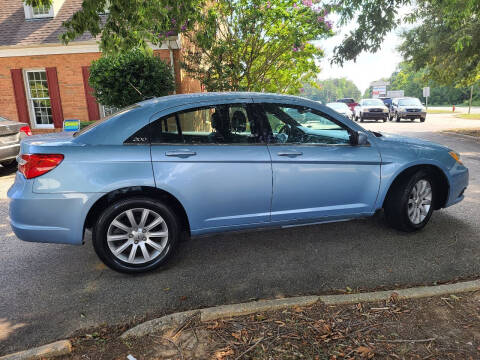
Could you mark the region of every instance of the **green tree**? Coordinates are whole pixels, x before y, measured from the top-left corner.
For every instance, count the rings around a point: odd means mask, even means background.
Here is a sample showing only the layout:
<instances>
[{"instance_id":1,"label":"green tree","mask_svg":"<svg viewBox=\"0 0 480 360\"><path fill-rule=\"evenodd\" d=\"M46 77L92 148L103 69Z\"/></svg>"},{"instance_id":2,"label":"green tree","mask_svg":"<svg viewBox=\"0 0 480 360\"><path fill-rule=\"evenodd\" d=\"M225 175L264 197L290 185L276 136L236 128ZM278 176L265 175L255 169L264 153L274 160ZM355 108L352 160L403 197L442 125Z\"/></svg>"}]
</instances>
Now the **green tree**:
<instances>
[{"instance_id":1,"label":"green tree","mask_svg":"<svg viewBox=\"0 0 480 360\"><path fill-rule=\"evenodd\" d=\"M208 90L241 90L297 93L304 83L311 81L319 70L314 61L324 55L322 50L312 45L310 41L332 36L331 22L326 19L326 11L318 3L314 4L312 0L218 0L213 2L201 0L152 0L146 1L110 0L83 0L82 9L64 24L66 32L61 36L65 44L86 32L101 38L100 44L103 51L110 54L139 47L148 48L148 43L159 44L169 36L182 31L193 46L185 49L184 69L192 76L200 80ZM52 0L26 0L28 4L50 3Z\"/></svg>"},{"instance_id":2,"label":"green tree","mask_svg":"<svg viewBox=\"0 0 480 360\"><path fill-rule=\"evenodd\" d=\"M480 2L476 0L432 0L423 2L418 8L418 12L415 18L421 18L422 22L410 30L403 33L404 41L400 48L405 59L410 62L415 70L424 70L424 75L440 84L452 84L470 86L480 79Z\"/></svg>"},{"instance_id":3,"label":"green tree","mask_svg":"<svg viewBox=\"0 0 480 360\"><path fill-rule=\"evenodd\" d=\"M340 98L353 98L357 100L360 98L360 92L356 85L352 81L345 78L335 78L333 79L329 79L318 81L313 85L305 84L301 95L313 100L320 101L325 104L329 102L332 102Z\"/></svg>"},{"instance_id":4,"label":"green tree","mask_svg":"<svg viewBox=\"0 0 480 360\"><path fill-rule=\"evenodd\" d=\"M402 62L392 74L389 80L390 83L389 90L404 90L405 96L410 96L419 98L425 100L423 97L423 87L430 86L430 91L429 104L436 105L441 105L466 104L469 98L470 89L467 87L447 85L443 85L434 80L427 78L425 69L416 70L412 63L406 62ZM477 94L474 100L478 98Z\"/></svg>"},{"instance_id":5,"label":"green tree","mask_svg":"<svg viewBox=\"0 0 480 360\"><path fill-rule=\"evenodd\" d=\"M204 0L150 0L146 1L140 0L83 0L81 9L68 20L62 23L66 30L61 37L65 44L88 32L95 36L100 36L100 47L104 53L116 53L134 48L140 48L149 49L148 43L159 45L170 36L191 30L201 14L204 4ZM50 5L53 0L25 0L26 4L33 5L43 4Z\"/></svg>"},{"instance_id":6,"label":"green tree","mask_svg":"<svg viewBox=\"0 0 480 360\"><path fill-rule=\"evenodd\" d=\"M203 20L197 23L195 30L185 35L193 46L185 48L183 66L190 75L203 83L208 91L239 90L290 93L297 93L304 83L312 81L319 70L314 61L324 55L322 51L309 42L327 37L332 35L330 22L325 19L324 10L314 5L311 0L300 2L296 0L219 0L212 3L206 8Z\"/></svg>"},{"instance_id":7,"label":"green tree","mask_svg":"<svg viewBox=\"0 0 480 360\"><path fill-rule=\"evenodd\" d=\"M124 107L143 100L149 97L155 97L167 95L174 90L174 79L171 67L158 57L137 49L117 55L111 55L105 56L93 62L90 68L90 75L89 82L94 91L94 95L99 103L109 106L119 107Z\"/></svg>"}]
</instances>

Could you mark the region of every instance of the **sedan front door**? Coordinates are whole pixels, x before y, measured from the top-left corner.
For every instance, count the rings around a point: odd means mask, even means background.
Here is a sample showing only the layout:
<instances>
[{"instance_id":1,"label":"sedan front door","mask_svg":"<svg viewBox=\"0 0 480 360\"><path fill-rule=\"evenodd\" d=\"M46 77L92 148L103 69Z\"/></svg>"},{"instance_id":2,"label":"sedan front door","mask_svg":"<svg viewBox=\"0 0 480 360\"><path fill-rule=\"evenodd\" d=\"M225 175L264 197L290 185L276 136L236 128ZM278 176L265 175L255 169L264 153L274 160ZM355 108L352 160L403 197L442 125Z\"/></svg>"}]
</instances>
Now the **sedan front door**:
<instances>
[{"instance_id":1,"label":"sedan front door","mask_svg":"<svg viewBox=\"0 0 480 360\"><path fill-rule=\"evenodd\" d=\"M379 153L373 144L358 146L352 145L350 141L351 131L343 123L320 111L302 106L274 103L263 103L258 105L257 109L266 124L269 141L268 147L271 155L273 174L272 221L291 222L312 222L318 220L340 219L371 214L374 210L374 206L380 185L380 165L381 161Z\"/></svg>"}]
</instances>

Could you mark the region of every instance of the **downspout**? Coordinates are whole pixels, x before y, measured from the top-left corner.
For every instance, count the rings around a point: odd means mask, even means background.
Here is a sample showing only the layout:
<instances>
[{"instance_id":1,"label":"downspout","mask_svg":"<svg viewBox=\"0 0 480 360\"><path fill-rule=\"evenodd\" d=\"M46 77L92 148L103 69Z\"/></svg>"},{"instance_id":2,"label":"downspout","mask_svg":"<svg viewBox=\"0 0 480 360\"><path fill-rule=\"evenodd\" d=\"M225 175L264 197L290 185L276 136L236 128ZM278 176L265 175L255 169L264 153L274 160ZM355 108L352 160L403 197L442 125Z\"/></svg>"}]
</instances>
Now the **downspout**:
<instances>
[{"instance_id":1,"label":"downspout","mask_svg":"<svg viewBox=\"0 0 480 360\"><path fill-rule=\"evenodd\" d=\"M172 70L172 74L175 82L175 88L173 92L173 94L176 94L176 85L177 87L176 78L174 62L173 51L170 46L170 40L168 40L168 46L170 57L170 61Z\"/></svg>"}]
</instances>

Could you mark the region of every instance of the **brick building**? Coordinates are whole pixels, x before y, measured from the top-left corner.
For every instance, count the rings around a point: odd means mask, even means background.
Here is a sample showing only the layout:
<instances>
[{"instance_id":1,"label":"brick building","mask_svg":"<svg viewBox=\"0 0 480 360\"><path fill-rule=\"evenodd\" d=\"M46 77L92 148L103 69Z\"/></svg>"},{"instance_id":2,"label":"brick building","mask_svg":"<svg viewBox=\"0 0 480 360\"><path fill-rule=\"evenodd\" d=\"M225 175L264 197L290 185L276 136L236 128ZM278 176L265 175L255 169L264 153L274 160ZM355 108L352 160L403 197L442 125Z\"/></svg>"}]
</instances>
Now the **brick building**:
<instances>
[{"instance_id":1,"label":"brick building","mask_svg":"<svg viewBox=\"0 0 480 360\"><path fill-rule=\"evenodd\" d=\"M61 130L64 119L96 120L108 114L110 110L97 103L88 84L89 64L101 56L96 40L86 33L68 45L62 45L58 37L63 31L62 22L70 18L81 6L83 0L54 0L51 8L25 6L21 0L0 0L0 116L30 124L33 132L47 132ZM200 91L200 84L183 73L180 68L179 60L181 56L182 40L179 36L170 37L161 47L154 50L156 54L174 67L177 93L195 92Z\"/></svg>"}]
</instances>

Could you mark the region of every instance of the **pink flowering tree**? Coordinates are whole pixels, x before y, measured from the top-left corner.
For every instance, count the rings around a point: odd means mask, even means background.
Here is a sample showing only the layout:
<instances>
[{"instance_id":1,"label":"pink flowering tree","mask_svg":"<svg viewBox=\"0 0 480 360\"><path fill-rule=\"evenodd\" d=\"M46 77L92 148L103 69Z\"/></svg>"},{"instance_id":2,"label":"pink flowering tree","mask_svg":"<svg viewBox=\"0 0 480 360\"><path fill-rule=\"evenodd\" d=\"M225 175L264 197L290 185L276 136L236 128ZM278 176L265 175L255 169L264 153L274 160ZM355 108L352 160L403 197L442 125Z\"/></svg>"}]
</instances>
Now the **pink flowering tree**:
<instances>
[{"instance_id":1,"label":"pink flowering tree","mask_svg":"<svg viewBox=\"0 0 480 360\"><path fill-rule=\"evenodd\" d=\"M197 22L195 30L185 34L193 45L184 50L183 66L189 75L200 80L208 91L263 91L285 93L299 93L304 83L312 82L320 70L315 62L323 56L321 48L314 46L311 42L329 37L333 34L331 29L332 25L327 18L329 12L319 2L310 0L216 0L204 9L202 21Z\"/></svg>"}]
</instances>

